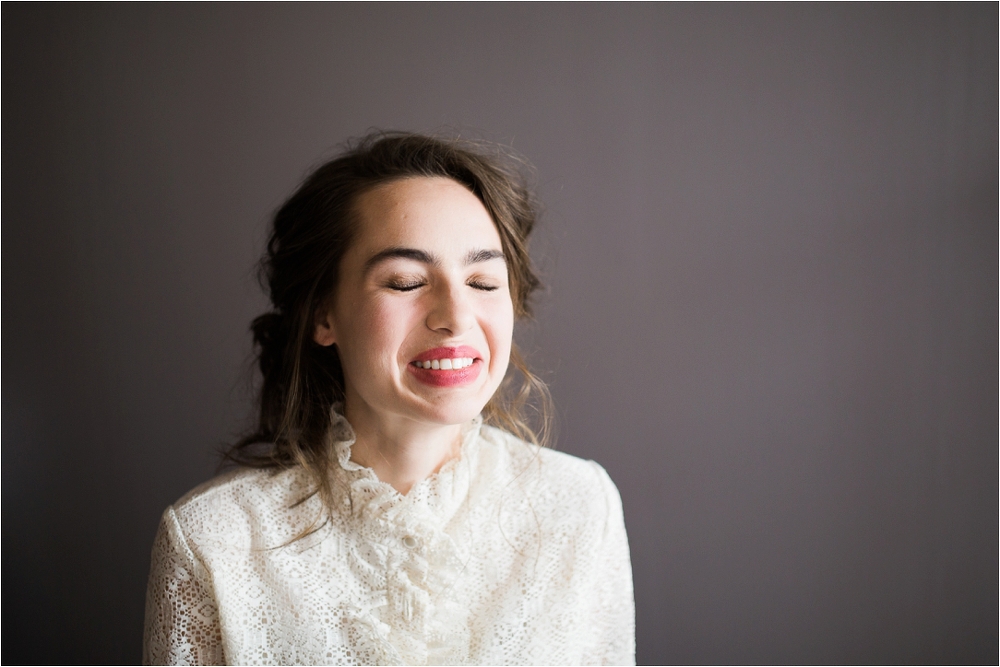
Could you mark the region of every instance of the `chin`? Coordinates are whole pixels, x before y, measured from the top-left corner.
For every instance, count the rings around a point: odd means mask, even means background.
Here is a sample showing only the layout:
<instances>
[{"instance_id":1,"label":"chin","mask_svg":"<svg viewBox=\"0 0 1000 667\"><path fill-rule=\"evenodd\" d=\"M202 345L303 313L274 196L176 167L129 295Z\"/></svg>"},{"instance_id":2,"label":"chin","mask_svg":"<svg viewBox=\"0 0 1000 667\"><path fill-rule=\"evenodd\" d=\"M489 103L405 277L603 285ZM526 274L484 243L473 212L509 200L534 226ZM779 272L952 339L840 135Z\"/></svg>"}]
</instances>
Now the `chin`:
<instances>
[{"instance_id":1,"label":"chin","mask_svg":"<svg viewBox=\"0 0 1000 667\"><path fill-rule=\"evenodd\" d=\"M466 424L480 414L487 401L466 399L458 400L446 400L430 402L421 410L423 419L428 422L446 426Z\"/></svg>"}]
</instances>

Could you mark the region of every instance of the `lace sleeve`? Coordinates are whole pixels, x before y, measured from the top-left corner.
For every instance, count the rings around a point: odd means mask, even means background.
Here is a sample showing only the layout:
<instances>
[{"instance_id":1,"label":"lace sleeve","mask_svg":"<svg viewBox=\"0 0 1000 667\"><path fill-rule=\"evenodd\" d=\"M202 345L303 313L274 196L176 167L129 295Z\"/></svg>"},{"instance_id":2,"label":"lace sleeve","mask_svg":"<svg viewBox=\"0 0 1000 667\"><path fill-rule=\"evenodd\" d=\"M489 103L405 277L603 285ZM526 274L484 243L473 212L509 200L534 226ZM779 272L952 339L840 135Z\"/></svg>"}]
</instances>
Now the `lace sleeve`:
<instances>
[{"instance_id":1,"label":"lace sleeve","mask_svg":"<svg viewBox=\"0 0 1000 667\"><path fill-rule=\"evenodd\" d=\"M210 584L206 583L207 574L187 544L172 508L164 513L153 547L146 602L143 663L149 665L202 665L225 664L217 609Z\"/></svg>"},{"instance_id":2,"label":"lace sleeve","mask_svg":"<svg viewBox=\"0 0 1000 667\"><path fill-rule=\"evenodd\" d=\"M593 664L616 665L635 665L635 614L633 584L629 550L620 496L616 487L603 468L595 463L603 488L607 505L607 513L596 585L598 600L594 626L595 652L591 657Z\"/></svg>"}]
</instances>

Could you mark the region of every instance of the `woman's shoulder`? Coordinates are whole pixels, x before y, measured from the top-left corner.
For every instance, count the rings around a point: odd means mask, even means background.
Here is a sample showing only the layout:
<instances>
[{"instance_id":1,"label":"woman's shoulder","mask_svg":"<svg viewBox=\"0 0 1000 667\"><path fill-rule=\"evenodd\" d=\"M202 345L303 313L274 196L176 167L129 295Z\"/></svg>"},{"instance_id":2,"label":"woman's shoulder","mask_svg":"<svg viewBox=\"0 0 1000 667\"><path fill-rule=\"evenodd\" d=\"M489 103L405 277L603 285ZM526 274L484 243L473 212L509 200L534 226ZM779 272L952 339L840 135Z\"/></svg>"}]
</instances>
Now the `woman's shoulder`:
<instances>
[{"instance_id":1,"label":"woman's shoulder","mask_svg":"<svg viewBox=\"0 0 1000 667\"><path fill-rule=\"evenodd\" d=\"M217 476L197 486L184 495L172 505L174 510L180 512L191 512L203 507L217 509L221 505L232 505L248 510L260 505L270 505L276 503L284 503L297 494L308 493L309 483L299 468L258 468L238 467Z\"/></svg>"},{"instance_id":2,"label":"woman's shoulder","mask_svg":"<svg viewBox=\"0 0 1000 667\"><path fill-rule=\"evenodd\" d=\"M289 531L280 527L301 523L296 515L314 514L303 500L310 497L310 483L300 468L271 469L237 468L216 477L194 488L167 509L164 514L164 521L174 522L187 540L208 545L217 542L231 544L255 541L256 536L282 534Z\"/></svg>"},{"instance_id":3,"label":"woman's shoulder","mask_svg":"<svg viewBox=\"0 0 1000 667\"><path fill-rule=\"evenodd\" d=\"M507 477L523 487L532 489L534 495L546 498L558 506L573 505L580 508L601 509L606 512L621 513L621 503L618 491L607 472L599 463L546 447L541 447L528 443L505 431L485 425L481 432L480 468L495 471L504 471Z\"/></svg>"},{"instance_id":4,"label":"woman's shoulder","mask_svg":"<svg viewBox=\"0 0 1000 667\"><path fill-rule=\"evenodd\" d=\"M494 465L500 464L515 470L534 466L552 476L556 476L586 484L604 480L608 476L603 467L595 461L582 458L547 447L538 446L527 442L510 433L495 427L484 425L481 430L480 439L484 446L480 455L489 460L489 464Z\"/></svg>"}]
</instances>

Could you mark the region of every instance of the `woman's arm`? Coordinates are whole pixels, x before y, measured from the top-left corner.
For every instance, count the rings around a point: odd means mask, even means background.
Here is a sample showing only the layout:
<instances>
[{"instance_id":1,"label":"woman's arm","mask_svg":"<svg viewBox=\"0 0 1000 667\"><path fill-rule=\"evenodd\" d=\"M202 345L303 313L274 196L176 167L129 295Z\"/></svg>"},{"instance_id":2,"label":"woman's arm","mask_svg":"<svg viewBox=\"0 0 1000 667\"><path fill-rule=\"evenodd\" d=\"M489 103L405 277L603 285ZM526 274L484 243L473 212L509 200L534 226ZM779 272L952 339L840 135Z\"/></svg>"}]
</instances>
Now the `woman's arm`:
<instances>
[{"instance_id":1,"label":"woman's arm","mask_svg":"<svg viewBox=\"0 0 1000 667\"><path fill-rule=\"evenodd\" d=\"M172 508L164 513L153 547L146 605L143 663L149 665L183 664L198 665L224 664L225 660L217 608L207 573L189 547Z\"/></svg>"},{"instance_id":2,"label":"woman's arm","mask_svg":"<svg viewBox=\"0 0 1000 667\"><path fill-rule=\"evenodd\" d=\"M591 657L593 664L618 665L635 665L635 616L633 584L629 550L620 496L616 487L603 468L594 463L603 488L606 506L605 524L601 543L596 588L598 603L594 613L595 653Z\"/></svg>"}]
</instances>

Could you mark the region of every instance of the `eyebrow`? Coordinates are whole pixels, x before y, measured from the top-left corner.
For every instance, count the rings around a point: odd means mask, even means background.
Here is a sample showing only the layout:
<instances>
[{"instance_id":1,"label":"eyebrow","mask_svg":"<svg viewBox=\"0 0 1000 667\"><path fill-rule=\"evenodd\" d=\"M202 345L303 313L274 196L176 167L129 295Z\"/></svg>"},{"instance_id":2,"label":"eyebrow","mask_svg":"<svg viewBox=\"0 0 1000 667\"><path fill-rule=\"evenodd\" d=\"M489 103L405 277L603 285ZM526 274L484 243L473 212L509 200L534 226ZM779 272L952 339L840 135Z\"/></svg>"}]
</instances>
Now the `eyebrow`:
<instances>
[{"instance_id":1,"label":"eyebrow","mask_svg":"<svg viewBox=\"0 0 1000 667\"><path fill-rule=\"evenodd\" d=\"M477 263L488 261L495 259L506 260L502 251L493 249L491 250L481 249L470 251L466 257L465 264L466 266Z\"/></svg>"},{"instance_id":2,"label":"eyebrow","mask_svg":"<svg viewBox=\"0 0 1000 667\"><path fill-rule=\"evenodd\" d=\"M366 274L379 263L392 259L408 259L432 266L440 266L441 262L437 256L422 250L404 247L391 247L377 253L366 261L364 268ZM503 252L495 249L473 249L467 254L464 262L465 266L497 259L505 260Z\"/></svg>"}]
</instances>

